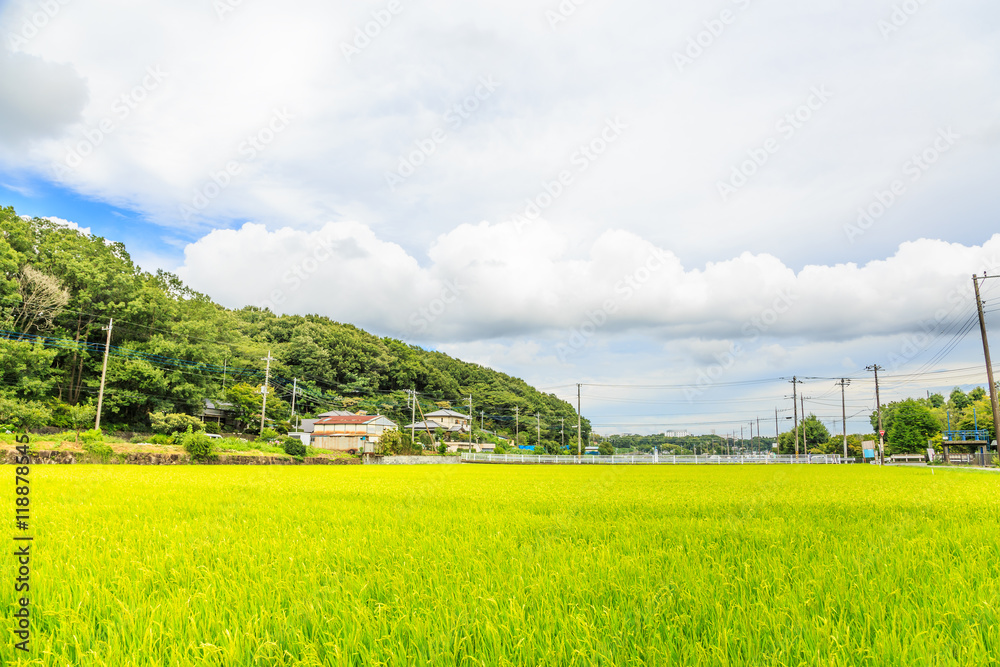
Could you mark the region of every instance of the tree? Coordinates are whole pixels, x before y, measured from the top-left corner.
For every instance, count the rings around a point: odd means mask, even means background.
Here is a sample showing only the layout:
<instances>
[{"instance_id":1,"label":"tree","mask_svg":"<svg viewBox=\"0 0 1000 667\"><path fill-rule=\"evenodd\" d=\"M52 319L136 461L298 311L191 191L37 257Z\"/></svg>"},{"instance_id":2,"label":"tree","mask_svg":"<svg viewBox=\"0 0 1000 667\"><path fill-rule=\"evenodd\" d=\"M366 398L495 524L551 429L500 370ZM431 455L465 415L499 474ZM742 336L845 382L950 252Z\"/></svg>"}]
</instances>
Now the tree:
<instances>
[{"instance_id":1,"label":"tree","mask_svg":"<svg viewBox=\"0 0 1000 667\"><path fill-rule=\"evenodd\" d=\"M18 294L21 302L13 309L14 318L13 327L17 330L30 331L31 328L44 329L51 327L53 320L66 306L70 299L70 294L54 276L48 275L29 265L25 265L18 277Z\"/></svg>"},{"instance_id":2,"label":"tree","mask_svg":"<svg viewBox=\"0 0 1000 667\"><path fill-rule=\"evenodd\" d=\"M606 439L602 439L598 447L600 454L606 456L610 456L615 454L615 449L613 445Z\"/></svg>"},{"instance_id":3,"label":"tree","mask_svg":"<svg viewBox=\"0 0 1000 667\"><path fill-rule=\"evenodd\" d=\"M942 408L945 404L945 400L942 394L936 393L935 394L931 394L927 400L932 408Z\"/></svg>"},{"instance_id":4,"label":"tree","mask_svg":"<svg viewBox=\"0 0 1000 667\"><path fill-rule=\"evenodd\" d=\"M79 443L80 431L87 426L94 423L96 419L96 407L88 404L80 404L68 407L68 418L74 429L76 434L75 443Z\"/></svg>"},{"instance_id":5,"label":"tree","mask_svg":"<svg viewBox=\"0 0 1000 667\"><path fill-rule=\"evenodd\" d=\"M955 387L950 395L949 404L953 409L962 410L967 407L970 403L968 396L958 387Z\"/></svg>"},{"instance_id":6,"label":"tree","mask_svg":"<svg viewBox=\"0 0 1000 667\"><path fill-rule=\"evenodd\" d=\"M883 426L886 433L886 450L888 454L897 453L917 453L926 447L928 439L941 432L941 424L928 406L918 400L907 399L903 401L889 403L882 408ZM872 419L873 428L877 429L877 417L873 414Z\"/></svg>"},{"instance_id":7,"label":"tree","mask_svg":"<svg viewBox=\"0 0 1000 667\"><path fill-rule=\"evenodd\" d=\"M0 425L26 430L37 428L47 425L51 421L52 413L44 404L33 401L21 401L11 398L0 397Z\"/></svg>"}]
</instances>

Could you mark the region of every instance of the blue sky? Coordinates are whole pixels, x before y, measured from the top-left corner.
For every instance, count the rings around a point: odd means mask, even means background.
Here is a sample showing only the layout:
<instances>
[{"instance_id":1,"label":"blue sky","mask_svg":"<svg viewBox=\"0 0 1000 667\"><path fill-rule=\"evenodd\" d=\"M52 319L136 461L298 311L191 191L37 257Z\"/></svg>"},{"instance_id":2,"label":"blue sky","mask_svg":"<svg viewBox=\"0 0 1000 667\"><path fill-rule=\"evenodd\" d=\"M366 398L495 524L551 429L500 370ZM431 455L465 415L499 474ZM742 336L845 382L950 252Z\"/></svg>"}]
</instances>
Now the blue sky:
<instances>
[{"instance_id":1,"label":"blue sky","mask_svg":"<svg viewBox=\"0 0 1000 667\"><path fill-rule=\"evenodd\" d=\"M765 390L730 382L797 376L856 378L856 400L870 403L863 366L891 359L900 379L890 398L942 385L981 383L976 332L952 341L953 327L969 317L972 271L1000 272L997 178L1000 174L999 7L984 0L945 3L857 0L832 4L727 0L706 4L671 2L392 2L334 6L314 0L275 6L229 1L138 4L0 2L0 201L24 214L59 218L125 243L146 270L167 269L227 306L265 305L279 312L317 312L522 376L537 385L642 384L642 396L621 399L593 390L589 414L617 425L624 411L640 430L666 421L738 420L736 404L763 414L785 399L777 383ZM694 399L663 385L704 383L708 373L720 375Z\"/></svg>"}]
</instances>

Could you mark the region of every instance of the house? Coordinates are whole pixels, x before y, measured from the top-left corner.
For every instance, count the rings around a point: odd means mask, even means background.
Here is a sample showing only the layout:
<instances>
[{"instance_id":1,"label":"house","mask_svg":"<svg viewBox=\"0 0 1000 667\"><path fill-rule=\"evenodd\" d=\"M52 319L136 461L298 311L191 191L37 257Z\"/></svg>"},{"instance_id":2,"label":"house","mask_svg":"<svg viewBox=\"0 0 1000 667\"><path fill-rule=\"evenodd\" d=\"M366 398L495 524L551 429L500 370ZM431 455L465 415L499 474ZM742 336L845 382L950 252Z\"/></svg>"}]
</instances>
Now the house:
<instances>
[{"instance_id":1,"label":"house","mask_svg":"<svg viewBox=\"0 0 1000 667\"><path fill-rule=\"evenodd\" d=\"M469 437L470 429L468 416L449 410L441 410L425 415L429 418L406 426L402 429L415 431L425 432L435 440L439 429L444 432L443 440L449 441L447 451L455 452L461 449L469 449ZM473 443L472 447L474 451L480 451L481 445ZM433 415L436 419L430 419Z\"/></svg>"},{"instance_id":2,"label":"house","mask_svg":"<svg viewBox=\"0 0 1000 667\"><path fill-rule=\"evenodd\" d=\"M355 453L360 452L373 452L383 432L398 427L395 423L382 415L361 415L349 414L326 416L314 421L311 439L313 446L323 449Z\"/></svg>"},{"instance_id":3,"label":"house","mask_svg":"<svg viewBox=\"0 0 1000 667\"><path fill-rule=\"evenodd\" d=\"M231 428L235 427L235 414L232 403L230 403L205 399L201 415L202 421L214 421L221 426L225 426Z\"/></svg>"},{"instance_id":4,"label":"house","mask_svg":"<svg viewBox=\"0 0 1000 667\"><path fill-rule=\"evenodd\" d=\"M467 433L470 425L471 417L456 411L445 409L429 413L425 415L426 419L439 423L445 430L450 432Z\"/></svg>"},{"instance_id":5,"label":"house","mask_svg":"<svg viewBox=\"0 0 1000 667\"><path fill-rule=\"evenodd\" d=\"M425 420L404 426L405 430L425 431L433 437L438 428L444 431L447 440L460 439L470 432L470 417L461 413L451 410L439 410L425 415Z\"/></svg>"},{"instance_id":6,"label":"house","mask_svg":"<svg viewBox=\"0 0 1000 667\"><path fill-rule=\"evenodd\" d=\"M314 432L314 424L320 419L336 416L350 416L356 414L348 411L336 411L336 410L319 414L315 419L301 419L300 428L302 433L310 434Z\"/></svg>"}]
</instances>

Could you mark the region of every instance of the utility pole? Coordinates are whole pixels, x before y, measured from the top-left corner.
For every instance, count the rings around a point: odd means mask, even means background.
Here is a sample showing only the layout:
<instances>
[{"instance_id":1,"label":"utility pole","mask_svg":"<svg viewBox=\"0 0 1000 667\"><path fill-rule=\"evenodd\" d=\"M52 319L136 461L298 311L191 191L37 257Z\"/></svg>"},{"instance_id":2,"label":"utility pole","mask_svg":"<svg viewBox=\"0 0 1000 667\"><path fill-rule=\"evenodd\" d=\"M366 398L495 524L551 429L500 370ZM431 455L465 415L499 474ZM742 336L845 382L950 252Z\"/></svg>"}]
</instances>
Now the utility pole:
<instances>
[{"instance_id":1,"label":"utility pole","mask_svg":"<svg viewBox=\"0 0 1000 667\"><path fill-rule=\"evenodd\" d=\"M990 392L995 438L998 443L998 456L1000 456L1000 411L998 404L997 387L994 378L988 344L987 334L982 301L980 296L979 283L980 278L973 276L978 313L984 350L985 361ZM983 280L990 278L1000 278L1000 276L989 276L984 272Z\"/></svg>"},{"instance_id":2,"label":"utility pole","mask_svg":"<svg viewBox=\"0 0 1000 667\"><path fill-rule=\"evenodd\" d=\"M519 425L519 406L515 406L515 428L514 441L515 447L519 447L518 437Z\"/></svg>"},{"instance_id":3,"label":"utility pole","mask_svg":"<svg viewBox=\"0 0 1000 667\"><path fill-rule=\"evenodd\" d=\"M802 382L797 380L795 375L791 381L793 385L793 412L795 441L795 455L797 460L799 454L798 423L798 409L797 388L797 384L801 384Z\"/></svg>"},{"instance_id":4,"label":"utility pole","mask_svg":"<svg viewBox=\"0 0 1000 667\"><path fill-rule=\"evenodd\" d=\"M850 384L850 380L843 378L838 384L842 387L842 408L843 430L843 444L845 461L848 456L848 448L846 428L846 401L845 388Z\"/></svg>"},{"instance_id":5,"label":"utility pole","mask_svg":"<svg viewBox=\"0 0 1000 667\"><path fill-rule=\"evenodd\" d=\"M876 391L876 395L879 437L879 466L884 465L884 433L882 421L879 390L878 371L885 369L875 364L867 367L866 370L874 372Z\"/></svg>"},{"instance_id":6,"label":"utility pole","mask_svg":"<svg viewBox=\"0 0 1000 667\"><path fill-rule=\"evenodd\" d=\"M541 446L540 433L540 414L536 412L536 427L537 431L536 438L536 442L538 446Z\"/></svg>"},{"instance_id":7,"label":"utility pole","mask_svg":"<svg viewBox=\"0 0 1000 667\"><path fill-rule=\"evenodd\" d=\"M744 441L743 440L743 426L741 423L740 434L740 442L739 451L742 451L744 444L743 446Z\"/></svg>"},{"instance_id":8,"label":"utility pole","mask_svg":"<svg viewBox=\"0 0 1000 667\"><path fill-rule=\"evenodd\" d=\"M297 378L293 378L293 389L291 407L291 415L294 416L295 414L295 404L297 389Z\"/></svg>"},{"instance_id":9,"label":"utility pole","mask_svg":"<svg viewBox=\"0 0 1000 667\"><path fill-rule=\"evenodd\" d=\"M777 447L775 453L776 457L780 452L779 437L780 433L779 424L778 414L778 410L779 409L775 408L775 425L776 427L775 444Z\"/></svg>"},{"instance_id":10,"label":"utility pole","mask_svg":"<svg viewBox=\"0 0 1000 667\"><path fill-rule=\"evenodd\" d=\"M415 445L415 422L416 400L416 396L415 387L409 391L411 402L411 447Z\"/></svg>"},{"instance_id":11,"label":"utility pole","mask_svg":"<svg viewBox=\"0 0 1000 667\"><path fill-rule=\"evenodd\" d=\"M112 317L107 328L107 339L103 359L101 380L95 424L95 430L100 430L100 425L104 390L105 386L106 373L110 344L113 322Z\"/></svg>"},{"instance_id":12,"label":"utility pole","mask_svg":"<svg viewBox=\"0 0 1000 667\"><path fill-rule=\"evenodd\" d=\"M577 426L578 430L578 457L582 455L582 428L581 405L581 384L577 384L578 392L578 422Z\"/></svg>"},{"instance_id":13,"label":"utility pole","mask_svg":"<svg viewBox=\"0 0 1000 667\"><path fill-rule=\"evenodd\" d=\"M762 444L760 428L760 420L759 415L756 419L757 423L757 431L758 443L757 450L758 456L761 452L761 448Z\"/></svg>"},{"instance_id":14,"label":"utility pole","mask_svg":"<svg viewBox=\"0 0 1000 667\"><path fill-rule=\"evenodd\" d=\"M270 362L273 360L271 356L271 352L269 349L268 357L260 359L267 361L266 368L265 382L262 388L262 411L260 427L261 435L264 428L266 409L266 405L267 391L269 383L269 372Z\"/></svg>"},{"instance_id":15,"label":"utility pole","mask_svg":"<svg viewBox=\"0 0 1000 667\"><path fill-rule=\"evenodd\" d=\"M561 443L560 450L565 449L564 430L564 418L561 417L560 420L561 424L560 431L560 445Z\"/></svg>"},{"instance_id":16,"label":"utility pole","mask_svg":"<svg viewBox=\"0 0 1000 667\"><path fill-rule=\"evenodd\" d=\"M223 380L222 387L223 395L225 394L226 376L227 367L228 359L228 355L227 355L224 360L224 367Z\"/></svg>"},{"instance_id":17,"label":"utility pole","mask_svg":"<svg viewBox=\"0 0 1000 667\"><path fill-rule=\"evenodd\" d=\"M473 407L473 398L471 394L469 397L469 407L470 411L469 420L469 448L470 454L473 453L473 422L474 418Z\"/></svg>"},{"instance_id":18,"label":"utility pole","mask_svg":"<svg viewBox=\"0 0 1000 667\"><path fill-rule=\"evenodd\" d=\"M806 415L804 407L804 401L805 397L804 395L800 395L802 426L802 450L807 459L809 454L807 446L807 436L805 424L806 420Z\"/></svg>"}]
</instances>

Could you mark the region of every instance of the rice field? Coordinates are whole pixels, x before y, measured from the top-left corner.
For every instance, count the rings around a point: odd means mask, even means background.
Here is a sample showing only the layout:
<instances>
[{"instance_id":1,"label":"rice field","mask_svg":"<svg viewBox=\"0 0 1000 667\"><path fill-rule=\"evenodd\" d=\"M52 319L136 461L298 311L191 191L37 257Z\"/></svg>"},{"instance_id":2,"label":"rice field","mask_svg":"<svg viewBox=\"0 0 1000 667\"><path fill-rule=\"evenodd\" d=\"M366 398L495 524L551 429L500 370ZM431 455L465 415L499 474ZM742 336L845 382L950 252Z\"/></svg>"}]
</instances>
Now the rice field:
<instances>
[{"instance_id":1,"label":"rice field","mask_svg":"<svg viewBox=\"0 0 1000 667\"><path fill-rule=\"evenodd\" d=\"M6 641L0 647L0 665L640 665L1000 665L1000 474L865 466L672 467L328 466L303 467L95 466L32 466L32 651L27 656L13 649L15 560L9 547L0 561Z\"/></svg>"}]
</instances>

